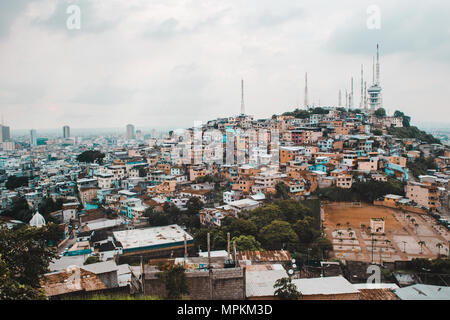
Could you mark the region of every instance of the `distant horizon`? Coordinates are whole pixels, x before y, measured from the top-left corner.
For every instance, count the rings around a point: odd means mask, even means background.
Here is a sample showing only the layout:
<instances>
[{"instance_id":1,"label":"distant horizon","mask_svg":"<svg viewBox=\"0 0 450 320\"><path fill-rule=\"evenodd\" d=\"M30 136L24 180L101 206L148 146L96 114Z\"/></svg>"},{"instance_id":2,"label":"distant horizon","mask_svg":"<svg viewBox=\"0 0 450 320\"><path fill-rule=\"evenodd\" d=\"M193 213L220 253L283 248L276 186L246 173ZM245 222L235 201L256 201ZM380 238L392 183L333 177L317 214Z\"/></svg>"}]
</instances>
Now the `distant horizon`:
<instances>
[{"instance_id":1,"label":"distant horizon","mask_svg":"<svg viewBox=\"0 0 450 320\"><path fill-rule=\"evenodd\" d=\"M70 124L65 124L70 127L71 133L76 133L79 131L85 131L88 133L96 133L91 131L115 131L114 133L126 133L126 125L130 123L126 123L121 127L87 127L83 128L71 127ZM425 130L430 129L450 129L450 122L434 122L428 121L418 122L411 118L411 125L416 126L421 129ZM59 128L43 128L15 129L10 127L11 135L15 136L19 135L29 134L29 131L35 129L37 133L44 132L47 134L51 132L62 135L62 131L63 125ZM194 123L190 126L182 127L158 127L138 126L131 123L131 124L135 126L135 130L142 130L145 132L155 130L159 132L166 132L171 130L182 129L193 127ZM223 117L218 117L216 118L212 118L206 121L217 119Z\"/></svg>"}]
</instances>

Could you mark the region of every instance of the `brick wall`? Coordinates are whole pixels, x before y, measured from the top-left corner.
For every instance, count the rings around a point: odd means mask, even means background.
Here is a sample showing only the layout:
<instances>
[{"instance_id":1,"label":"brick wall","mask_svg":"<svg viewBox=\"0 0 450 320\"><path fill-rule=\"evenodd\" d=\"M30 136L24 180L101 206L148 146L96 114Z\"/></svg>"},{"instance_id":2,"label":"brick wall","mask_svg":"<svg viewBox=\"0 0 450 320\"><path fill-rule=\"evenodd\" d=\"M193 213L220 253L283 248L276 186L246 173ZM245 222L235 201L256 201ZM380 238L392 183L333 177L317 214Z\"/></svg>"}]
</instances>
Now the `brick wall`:
<instances>
[{"instance_id":1,"label":"brick wall","mask_svg":"<svg viewBox=\"0 0 450 320\"><path fill-rule=\"evenodd\" d=\"M228 268L226 269L212 269L211 272L205 271L201 271L187 272L186 275L188 279L190 291L189 299L196 300L211 300L211 285L212 287L212 300L232 300L245 299L245 269L239 268ZM152 295L166 297L166 291L163 283L156 276L157 272L153 271L145 272L145 291L146 295Z\"/></svg>"}]
</instances>

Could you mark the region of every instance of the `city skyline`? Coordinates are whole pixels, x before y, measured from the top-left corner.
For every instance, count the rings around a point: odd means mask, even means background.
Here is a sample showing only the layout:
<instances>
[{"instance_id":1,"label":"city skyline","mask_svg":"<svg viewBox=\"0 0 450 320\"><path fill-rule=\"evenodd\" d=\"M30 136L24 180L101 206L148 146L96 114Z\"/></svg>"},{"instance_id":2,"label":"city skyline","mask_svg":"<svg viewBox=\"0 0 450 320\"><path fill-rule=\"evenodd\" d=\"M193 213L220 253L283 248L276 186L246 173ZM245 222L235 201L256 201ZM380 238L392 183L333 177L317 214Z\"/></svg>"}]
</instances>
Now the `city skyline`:
<instances>
[{"instance_id":1,"label":"city skyline","mask_svg":"<svg viewBox=\"0 0 450 320\"><path fill-rule=\"evenodd\" d=\"M304 74L308 73L308 100L313 105L337 106L339 92L351 91L350 78L355 78L353 105L357 108L360 100L359 76L362 64L368 88L372 82L372 62L376 44L380 43L382 69L383 103L389 113L400 110L412 117L412 123L442 121L441 113L449 97L440 84L448 83L450 67L447 57L450 50L446 18L450 5L442 1L434 1L426 6L417 3L412 11L407 1L379 2L381 29L370 29L367 25L369 3L331 2L327 5L259 2L254 11L251 6L232 2L225 4L185 4L175 1L169 3L130 1L114 1L108 4L92 1L74 1L80 8L82 15L80 30L68 30L66 9L70 2L45 1L2 3L0 7L5 16L0 25L0 66L4 72L0 78L0 107L11 130L57 128L67 124L72 128L120 128L131 122L136 128L182 128L192 126L194 122L239 114L241 105L241 79L245 79L245 110L257 118L266 118L301 106L304 99Z\"/></svg>"}]
</instances>

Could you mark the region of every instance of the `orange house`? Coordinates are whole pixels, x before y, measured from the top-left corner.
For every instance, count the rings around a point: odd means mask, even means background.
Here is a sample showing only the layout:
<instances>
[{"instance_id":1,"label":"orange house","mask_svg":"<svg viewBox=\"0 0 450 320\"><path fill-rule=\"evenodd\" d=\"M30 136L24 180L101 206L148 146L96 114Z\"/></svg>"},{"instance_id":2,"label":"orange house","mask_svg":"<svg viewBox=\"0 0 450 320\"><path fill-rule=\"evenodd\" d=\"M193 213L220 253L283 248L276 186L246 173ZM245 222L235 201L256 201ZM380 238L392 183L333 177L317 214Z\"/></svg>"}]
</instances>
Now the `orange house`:
<instances>
[{"instance_id":1,"label":"orange house","mask_svg":"<svg viewBox=\"0 0 450 320\"><path fill-rule=\"evenodd\" d=\"M232 190L237 190L241 191L246 194L248 194L251 192L251 188L254 184L254 180L248 179L239 179L237 182L232 185Z\"/></svg>"}]
</instances>

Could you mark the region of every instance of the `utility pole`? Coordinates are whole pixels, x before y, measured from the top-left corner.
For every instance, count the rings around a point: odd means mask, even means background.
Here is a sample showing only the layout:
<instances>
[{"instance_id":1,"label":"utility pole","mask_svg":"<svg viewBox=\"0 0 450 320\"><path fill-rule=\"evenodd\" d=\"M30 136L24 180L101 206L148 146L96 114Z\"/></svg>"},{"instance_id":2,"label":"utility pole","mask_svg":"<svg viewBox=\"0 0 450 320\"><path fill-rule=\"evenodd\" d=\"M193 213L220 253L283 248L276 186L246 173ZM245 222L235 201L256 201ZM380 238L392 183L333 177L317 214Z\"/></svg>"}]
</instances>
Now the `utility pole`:
<instances>
[{"instance_id":1,"label":"utility pole","mask_svg":"<svg viewBox=\"0 0 450 320\"><path fill-rule=\"evenodd\" d=\"M235 267L236 267L238 263L237 258L236 242L234 240L233 245L234 257Z\"/></svg>"},{"instance_id":2,"label":"utility pole","mask_svg":"<svg viewBox=\"0 0 450 320\"><path fill-rule=\"evenodd\" d=\"M230 247L230 234L228 231L227 236L227 254L229 260L231 258Z\"/></svg>"},{"instance_id":3,"label":"utility pole","mask_svg":"<svg viewBox=\"0 0 450 320\"><path fill-rule=\"evenodd\" d=\"M371 235L372 239L371 243L372 242L371 248L372 246L372 260L371 258L373 264L373 256L374 252L373 239L373 232Z\"/></svg>"},{"instance_id":4,"label":"utility pole","mask_svg":"<svg viewBox=\"0 0 450 320\"><path fill-rule=\"evenodd\" d=\"M208 231L207 236L207 241L208 259L208 265L209 279L210 295L210 299L213 300L213 288L212 273L211 264L210 245L210 234Z\"/></svg>"},{"instance_id":5,"label":"utility pole","mask_svg":"<svg viewBox=\"0 0 450 320\"><path fill-rule=\"evenodd\" d=\"M145 295L145 268L143 262L143 258L144 257L140 256L141 270L141 277L142 293L144 297Z\"/></svg>"},{"instance_id":6,"label":"utility pole","mask_svg":"<svg viewBox=\"0 0 450 320\"><path fill-rule=\"evenodd\" d=\"M186 232L184 235L184 257L186 261L187 255L187 241Z\"/></svg>"}]
</instances>

